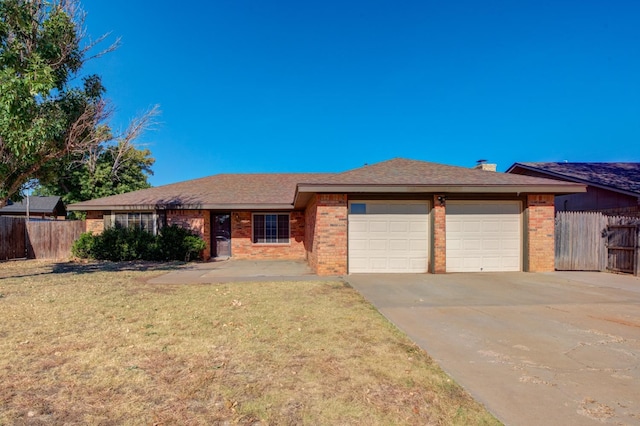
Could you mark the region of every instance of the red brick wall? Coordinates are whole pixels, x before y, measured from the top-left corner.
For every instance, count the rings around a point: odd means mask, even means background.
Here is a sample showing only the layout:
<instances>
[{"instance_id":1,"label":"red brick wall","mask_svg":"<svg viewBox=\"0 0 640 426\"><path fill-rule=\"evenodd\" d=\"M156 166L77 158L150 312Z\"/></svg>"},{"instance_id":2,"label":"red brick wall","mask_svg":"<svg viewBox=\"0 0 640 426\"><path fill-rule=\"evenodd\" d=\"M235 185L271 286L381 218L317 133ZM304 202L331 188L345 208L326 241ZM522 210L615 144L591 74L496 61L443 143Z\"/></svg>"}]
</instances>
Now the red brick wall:
<instances>
[{"instance_id":1,"label":"red brick wall","mask_svg":"<svg viewBox=\"0 0 640 426\"><path fill-rule=\"evenodd\" d=\"M432 273L446 273L446 207L439 202L438 197L441 195L434 195L433 200L433 208L432 212L433 218L433 239L434 243L433 248L433 260Z\"/></svg>"},{"instance_id":2,"label":"red brick wall","mask_svg":"<svg viewBox=\"0 0 640 426\"><path fill-rule=\"evenodd\" d=\"M167 224L168 226L177 225L190 230L194 232L201 237L205 241L207 245L203 253L203 257L205 260L210 258L211 254L210 240L211 242L210 233L211 226L210 223L210 212L207 210L167 210L166 214Z\"/></svg>"},{"instance_id":3,"label":"red brick wall","mask_svg":"<svg viewBox=\"0 0 640 426\"><path fill-rule=\"evenodd\" d=\"M248 211L235 211L231 213L231 257L238 259L269 259L302 260L306 259L306 253L304 244L305 230L305 216L303 211L296 211L290 212L290 240L289 244L254 244L252 241L252 213Z\"/></svg>"},{"instance_id":4,"label":"red brick wall","mask_svg":"<svg viewBox=\"0 0 640 426\"><path fill-rule=\"evenodd\" d=\"M306 217L309 222L306 230L307 248L309 263L318 275L342 275L347 274L347 229L348 217L347 194L317 194L307 208Z\"/></svg>"},{"instance_id":5,"label":"red brick wall","mask_svg":"<svg viewBox=\"0 0 640 426\"><path fill-rule=\"evenodd\" d=\"M555 270L554 221L554 195L528 195L527 200L527 224L526 224L528 235L528 266L527 270L530 272L546 272Z\"/></svg>"},{"instance_id":6,"label":"red brick wall","mask_svg":"<svg viewBox=\"0 0 640 426\"><path fill-rule=\"evenodd\" d=\"M87 211L86 219L85 223L86 223L85 232L91 232L95 234L101 234L104 230L104 223L103 214L110 214L110 212L98 211Z\"/></svg>"}]
</instances>

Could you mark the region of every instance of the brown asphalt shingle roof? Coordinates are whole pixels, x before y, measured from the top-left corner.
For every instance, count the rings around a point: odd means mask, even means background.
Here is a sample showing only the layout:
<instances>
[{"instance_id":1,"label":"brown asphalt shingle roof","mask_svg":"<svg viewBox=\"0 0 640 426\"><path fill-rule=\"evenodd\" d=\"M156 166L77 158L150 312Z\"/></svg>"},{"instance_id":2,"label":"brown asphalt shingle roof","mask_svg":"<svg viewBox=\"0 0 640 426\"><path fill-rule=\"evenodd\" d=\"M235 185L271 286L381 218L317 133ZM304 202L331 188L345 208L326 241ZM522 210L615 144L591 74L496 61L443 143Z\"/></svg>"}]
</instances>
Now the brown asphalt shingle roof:
<instances>
[{"instance_id":1,"label":"brown asphalt shingle roof","mask_svg":"<svg viewBox=\"0 0 640 426\"><path fill-rule=\"evenodd\" d=\"M29 211L32 213L42 213L46 214L55 212L59 204L60 211L64 211L64 205L62 204L60 196L30 196L28 201L29 207ZM26 198L21 201L10 204L0 209L0 214L9 214L16 213L25 214L27 209L27 200Z\"/></svg>"},{"instance_id":2,"label":"brown asphalt shingle roof","mask_svg":"<svg viewBox=\"0 0 640 426\"><path fill-rule=\"evenodd\" d=\"M519 175L512 175L489 171L400 158L394 159L366 166L341 173L335 174L324 180L321 184L334 185L380 185L384 186L393 185L447 186L458 186L471 185L475 186L512 185L563 185L563 182L548 179Z\"/></svg>"},{"instance_id":3,"label":"brown asphalt shingle roof","mask_svg":"<svg viewBox=\"0 0 640 426\"><path fill-rule=\"evenodd\" d=\"M521 166L531 170L535 170L552 175L560 179L565 178L569 180L584 183L589 183L617 190L632 192L640 195L640 163L626 162L613 162L609 163L599 162L577 162L573 163L557 162L526 162L524 163L515 163L510 169Z\"/></svg>"},{"instance_id":4,"label":"brown asphalt shingle roof","mask_svg":"<svg viewBox=\"0 0 640 426\"><path fill-rule=\"evenodd\" d=\"M182 208L204 209L249 206L254 209L261 208L292 207L298 185L325 186L329 187L342 185L357 186L464 186L515 186L538 185L560 187L575 187L576 184L529 176L500 173L398 158L341 173L279 173L257 174L221 174L84 202L69 205L69 210L108 210L119 207L132 207L142 209L181 207Z\"/></svg>"},{"instance_id":5,"label":"brown asphalt shingle roof","mask_svg":"<svg viewBox=\"0 0 640 426\"><path fill-rule=\"evenodd\" d=\"M85 208L96 208L102 206L142 206L146 208L161 207L169 207L212 208L212 206L237 205L292 205L297 182L304 181L314 182L325 178L327 174L312 173L308 174L300 173L283 174L279 173L267 174L221 174L127 193L78 203L69 206L74 210L81 210Z\"/></svg>"}]
</instances>

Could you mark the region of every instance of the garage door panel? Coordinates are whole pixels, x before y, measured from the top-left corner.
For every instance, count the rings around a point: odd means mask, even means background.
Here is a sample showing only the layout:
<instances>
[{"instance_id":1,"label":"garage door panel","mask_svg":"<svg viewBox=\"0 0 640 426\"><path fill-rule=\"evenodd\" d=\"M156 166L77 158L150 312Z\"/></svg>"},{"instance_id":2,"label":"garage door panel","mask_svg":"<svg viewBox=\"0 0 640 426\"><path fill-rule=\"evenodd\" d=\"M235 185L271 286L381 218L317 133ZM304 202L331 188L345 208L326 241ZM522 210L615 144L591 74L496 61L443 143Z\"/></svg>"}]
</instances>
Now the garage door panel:
<instances>
[{"instance_id":1,"label":"garage door panel","mask_svg":"<svg viewBox=\"0 0 640 426\"><path fill-rule=\"evenodd\" d=\"M393 233L397 232L404 233L408 232L409 226L410 225L406 222L396 221L393 221L389 222L389 233Z\"/></svg>"},{"instance_id":2,"label":"garage door panel","mask_svg":"<svg viewBox=\"0 0 640 426\"><path fill-rule=\"evenodd\" d=\"M364 220L363 221L363 217L354 216L349 222L350 231L358 233L359 232L366 232L368 229L368 222Z\"/></svg>"},{"instance_id":3,"label":"garage door panel","mask_svg":"<svg viewBox=\"0 0 640 426\"><path fill-rule=\"evenodd\" d=\"M502 225L500 221L494 220L484 220L482 223L482 229L483 233L493 233L500 234Z\"/></svg>"},{"instance_id":4,"label":"garage door panel","mask_svg":"<svg viewBox=\"0 0 640 426\"><path fill-rule=\"evenodd\" d=\"M483 240L482 243L482 249L486 251L489 250L495 250L499 251L502 245L500 240L492 239L488 240Z\"/></svg>"},{"instance_id":5,"label":"garage door panel","mask_svg":"<svg viewBox=\"0 0 640 426\"><path fill-rule=\"evenodd\" d=\"M452 223L447 222L446 227L448 235L450 233L456 233L461 232L462 228L462 223L457 221L455 222L450 222Z\"/></svg>"},{"instance_id":6,"label":"garage door panel","mask_svg":"<svg viewBox=\"0 0 640 426\"><path fill-rule=\"evenodd\" d=\"M412 258L408 261L410 261L410 268L413 270L424 270L426 271L428 266L426 258Z\"/></svg>"},{"instance_id":7,"label":"garage door panel","mask_svg":"<svg viewBox=\"0 0 640 426\"><path fill-rule=\"evenodd\" d=\"M414 220L410 222L409 227L409 232L414 233L426 234L428 231L428 225L427 221L418 221Z\"/></svg>"},{"instance_id":8,"label":"garage door panel","mask_svg":"<svg viewBox=\"0 0 640 426\"><path fill-rule=\"evenodd\" d=\"M352 239L350 242L350 246L354 253L358 251L365 250L368 248L368 241L366 240L356 239Z\"/></svg>"},{"instance_id":9,"label":"garage door panel","mask_svg":"<svg viewBox=\"0 0 640 426\"><path fill-rule=\"evenodd\" d=\"M350 266L357 270L361 270L370 268L369 267L369 262L368 258L355 256L351 256L349 260L350 262Z\"/></svg>"},{"instance_id":10,"label":"garage door panel","mask_svg":"<svg viewBox=\"0 0 640 426\"><path fill-rule=\"evenodd\" d=\"M372 233L384 233L388 232L389 223L386 221L373 221L369 223L369 232Z\"/></svg>"},{"instance_id":11,"label":"garage door panel","mask_svg":"<svg viewBox=\"0 0 640 426\"><path fill-rule=\"evenodd\" d=\"M368 248L369 250L378 251L387 251L388 241L383 239L371 239L370 241L369 239L369 244Z\"/></svg>"},{"instance_id":12,"label":"garage door panel","mask_svg":"<svg viewBox=\"0 0 640 426\"><path fill-rule=\"evenodd\" d=\"M461 261L462 268L466 270L476 270L482 267L482 259L478 257L465 257L460 259Z\"/></svg>"},{"instance_id":13,"label":"garage door panel","mask_svg":"<svg viewBox=\"0 0 640 426\"><path fill-rule=\"evenodd\" d=\"M498 269L502 267L503 265L501 257L497 255L493 255L495 256L484 256L482 260L483 260L482 264L487 270L492 269Z\"/></svg>"},{"instance_id":14,"label":"garage door panel","mask_svg":"<svg viewBox=\"0 0 640 426\"><path fill-rule=\"evenodd\" d=\"M418 253L423 253L427 251L427 242L424 240L411 240L409 243L409 249L411 252Z\"/></svg>"},{"instance_id":15,"label":"garage door panel","mask_svg":"<svg viewBox=\"0 0 640 426\"><path fill-rule=\"evenodd\" d=\"M404 258L392 258L388 259L388 269L397 270L404 270L408 269L408 265L409 263L408 259Z\"/></svg>"},{"instance_id":16,"label":"garage door panel","mask_svg":"<svg viewBox=\"0 0 640 426\"><path fill-rule=\"evenodd\" d=\"M467 201L463 202L449 201L446 207L446 232L447 272L497 271L521 271L521 221L520 214L521 208L519 202L497 202Z\"/></svg>"},{"instance_id":17,"label":"garage door panel","mask_svg":"<svg viewBox=\"0 0 640 426\"><path fill-rule=\"evenodd\" d=\"M500 231L503 233L515 233L519 232L520 228L520 223L518 222L504 222L502 223L501 224Z\"/></svg>"},{"instance_id":18,"label":"garage door panel","mask_svg":"<svg viewBox=\"0 0 640 426\"><path fill-rule=\"evenodd\" d=\"M452 257L456 257L455 253L454 255L449 253L454 253L460 250L462 246L462 241L458 240L447 240L446 244L447 252L447 266L449 263L449 258Z\"/></svg>"},{"instance_id":19,"label":"garage door panel","mask_svg":"<svg viewBox=\"0 0 640 426\"><path fill-rule=\"evenodd\" d=\"M508 259L503 258L502 261L502 267L509 270L515 270L519 271L520 269L520 261L519 257L514 257L510 259L506 258Z\"/></svg>"},{"instance_id":20,"label":"garage door panel","mask_svg":"<svg viewBox=\"0 0 640 426\"><path fill-rule=\"evenodd\" d=\"M383 272L387 270L389 268L388 263L388 259L385 257L374 257L369 259L369 268L374 272Z\"/></svg>"},{"instance_id":21,"label":"garage door panel","mask_svg":"<svg viewBox=\"0 0 640 426\"><path fill-rule=\"evenodd\" d=\"M500 248L504 250L509 250L513 251L514 254L520 251L520 241L515 239L511 239L513 240L505 240L501 241L501 246ZM511 257L517 257L517 255L515 255Z\"/></svg>"},{"instance_id":22,"label":"garage door panel","mask_svg":"<svg viewBox=\"0 0 640 426\"><path fill-rule=\"evenodd\" d=\"M366 204L366 214L349 214L349 273L384 272L427 272L428 253L428 234L429 224L427 203L389 203L376 202Z\"/></svg>"},{"instance_id":23,"label":"garage door panel","mask_svg":"<svg viewBox=\"0 0 640 426\"><path fill-rule=\"evenodd\" d=\"M405 252L409 250L410 241L404 240L389 240L389 244L388 246L391 251L394 251Z\"/></svg>"},{"instance_id":24,"label":"garage door panel","mask_svg":"<svg viewBox=\"0 0 640 426\"><path fill-rule=\"evenodd\" d=\"M479 233L481 229L481 225L482 223L480 220L476 219L468 219L461 223L463 224L462 225L461 230L466 233Z\"/></svg>"},{"instance_id":25,"label":"garage door panel","mask_svg":"<svg viewBox=\"0 0 640 426\"><path fill-rule=\"evenodd\" d=\"M467 239L461 241L462 250L471 252L472 251L477 251L482 249L482 240L478 239Z\"/></svg>"}]
</instances>

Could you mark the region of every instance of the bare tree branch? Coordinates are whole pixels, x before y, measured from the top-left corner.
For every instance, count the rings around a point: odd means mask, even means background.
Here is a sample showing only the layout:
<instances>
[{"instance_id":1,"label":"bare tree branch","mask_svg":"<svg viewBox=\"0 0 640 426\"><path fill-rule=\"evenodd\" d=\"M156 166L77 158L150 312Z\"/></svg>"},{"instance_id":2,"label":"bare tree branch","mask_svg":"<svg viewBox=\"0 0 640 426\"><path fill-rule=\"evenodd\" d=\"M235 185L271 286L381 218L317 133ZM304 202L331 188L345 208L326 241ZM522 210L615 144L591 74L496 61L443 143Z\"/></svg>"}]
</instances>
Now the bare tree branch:
<instances>
[{"instance_id":1,"label":"bare tree branch","mask_svg":"<svg viewBox=\"0 0 640 426\"><path fill-rule=\"evenodd\" d=\"M141 116L133 119L125 132L117 137L118 143L117 149L112 169L112 175L117 176L119 170L122 164L122 159L127 157L126 155L129 150L134 148L133 143L136 140L146 131L152 128L156 123L155 119L160 113L159 106L156 105Z\"/></svg>"}]
</instances>

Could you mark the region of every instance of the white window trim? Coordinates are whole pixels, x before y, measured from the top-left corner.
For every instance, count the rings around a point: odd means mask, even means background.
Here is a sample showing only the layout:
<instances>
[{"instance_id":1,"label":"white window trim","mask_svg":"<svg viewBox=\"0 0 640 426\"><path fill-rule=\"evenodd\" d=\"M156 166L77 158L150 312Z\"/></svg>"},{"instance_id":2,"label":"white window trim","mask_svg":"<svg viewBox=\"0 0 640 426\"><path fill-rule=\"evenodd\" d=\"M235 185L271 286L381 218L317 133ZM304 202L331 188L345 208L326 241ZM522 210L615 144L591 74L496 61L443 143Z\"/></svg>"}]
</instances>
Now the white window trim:
<instances>
[{"instance_id":1,"label":"white window trim","mask_svg":"<svg viewBox=\"0 0 640 426\"><path fill-rule=\"evenodd\" d=\"M157 235L158 231L159 231L158 226L158 216L157 212L153 211L111 211L110 216L111 227L115 227L116 221L116 215L121 214L139 213L142 214L151 214L152 216L153 227L152 232L153 235Z\"/></svg>"},{"instance_id":2,"label":"white window trim","mask_svg":"<svg viewBox=\"0 0 640 426\"><path fill-rule=\"evenodd\" d=\"M251 237L250 235L252 245L257 246L287 246L291 245L291 214L288 212L253 212L251 222ZM277 216L282 215L286 215L288 218L288 242L263 242L265 243L254 242L254 230L255 216L257 215L263 216L268 215L275 215Z\"/></svg>"}]
</instances>

